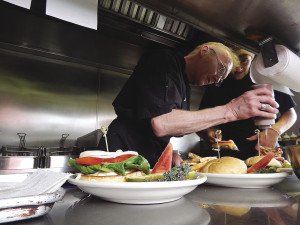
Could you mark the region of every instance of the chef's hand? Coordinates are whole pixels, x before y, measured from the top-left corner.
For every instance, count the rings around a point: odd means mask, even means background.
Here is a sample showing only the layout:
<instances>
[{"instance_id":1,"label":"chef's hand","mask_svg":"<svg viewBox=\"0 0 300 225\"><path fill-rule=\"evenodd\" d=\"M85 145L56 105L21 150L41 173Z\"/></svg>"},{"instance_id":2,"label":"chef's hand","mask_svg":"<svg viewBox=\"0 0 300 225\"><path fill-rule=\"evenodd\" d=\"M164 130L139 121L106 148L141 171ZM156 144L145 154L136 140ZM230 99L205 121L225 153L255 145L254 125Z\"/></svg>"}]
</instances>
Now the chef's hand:
<instances>
[{"instance_id":1,"label":"chef's hand","mask_svg":"<svg viewBox=\"0 0 300 225\"><path fill-rule=\"evenodd\" d=\"M175 151L177 150L173 151L172 162L172 163L174 166L178 166L181 165L182 161L183 161L179 152L180 151Z\"/></svg>"},{"instance_id":2,"label":"chef's hand","mask_svg":"<svg viewBox=\"0 0 300 225\"><path fill-rule=\"evenodd\" d=\"M277 108L279 107L278 103L274 99L271 91L264 87L245 92L244 94L232 100L228 103L226 105L232 113L237 120L241 120L246 119L257 116L261 117L272 118L276 118L276 115L278 112Z\"/></svg>"},{"instance_id":3,"label":"chef's hand","mask_svg":"<svg viewBox=\"0 0 300 225\"><path fill-rule=\"evenodd\" d=\"M208 129L201 131L197 133L207 144L213 144L217 142L217 141L221 141L222 139L222 133L220 133L216 134L217 129L215 128L208 128Z\"/></svg>"},{"instance_id":4,"label":"chef's hand","mask_svg":"<svg viewBox=\"0 0 300 225\"><path fill-rule=\"evenodd\" d=\"M260 146L275 148L276 144L277 146L278 138L278 134L275 130L271 129L265 129L264 131L260 132L259 133L259 138ZM248 138L247 139L247 140L252 141L254 141L258 139L258 138L257 134L252 136ZM260 149L258 145L257 143L255 149L259 151Z\"/></svg>"}]
</instances>

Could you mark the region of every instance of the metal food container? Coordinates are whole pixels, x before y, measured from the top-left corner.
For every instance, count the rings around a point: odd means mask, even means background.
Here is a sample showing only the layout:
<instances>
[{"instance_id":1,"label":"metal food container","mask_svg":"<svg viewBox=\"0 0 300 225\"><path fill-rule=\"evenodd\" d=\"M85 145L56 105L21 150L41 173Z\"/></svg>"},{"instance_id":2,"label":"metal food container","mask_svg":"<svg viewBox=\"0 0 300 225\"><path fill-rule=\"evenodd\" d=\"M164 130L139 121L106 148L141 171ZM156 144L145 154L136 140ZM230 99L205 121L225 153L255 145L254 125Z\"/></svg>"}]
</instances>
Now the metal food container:
<instances>
[{"instance_id":1,"label":"metal food container","mask_svg":"<svg viewBox=\"0 0 300 225\"><path fill-rule=\"evenodd\" d=\"M77 158L80 153L81 152L87 149L96 149L102 135L101 129L98 129L78 138L77 137L76 146L69 147L65 147L65 142L69 134L62 134L57 147L51 147L38 146L29 147L25 146L25 139L26 133L18 133L20 140L19 146L2 146L0 154L0 174L24 173L33 172L38 168L46 168L54 171L61 172L73 172L73 168L69 167L67 163L70 158Z\"/></svg>"},{"instance_id":2,"label":"metal food container","mask_svg":"<svg viewBox=\"0 0 300 225\"><path fill-rule=\"evenodd\" d=\"M22 146L4 146L1 148L0 165L0 171L2 174L11 173L24 173L29 172L34 169L40 168L41 160L42 149L39 147L32 147L26 148Z\"/></svg>"},{"instance_id":3,"label":"metal food container","mask_svg":"<svg viewBox=\"0 0 300 225\"><path fill-rule=\"evenodd\" d=\"M2 156L0 159L0 163L1 167L5 168L16 169L25 169L38 168L39 166L39 157L35 156Z\"/></svg>"},{"instance_id":4,"label":"metal food container","mask_svg":"<svg viewBox=\"0 0 300 225\"><path fill-rule=\"evenodd\" d=\"M88 149L92 149L97 148L99 142L103 134L101 130L99 129L97 129L85 135L78 138L77 137L76 145L77 147L82 149L84 150Z\"/></svg>"},{"instance_id":5,"label":"metal food container","mask_svg":"<svg viewBox=\"0 0 300 225\"><path fill-rule=\"evenodd\" d=\"M77 149L72 147L68 148L64 147L65 141L69 134L63 134L59 142L59 147L25 147L25 133L17 133L20 138L20 146L2 146L0 154L0 173L3 174L24 173L33 172L39 168L45 168L56 171L63 172L72 172L72 169L68 167L67 162L71 157L74 158L78 156L79 152Z\"/></svg>"},{"instance_id":6,"label":"metal food container","mask_svg":"<svg viewBox=\"0 0 300 225\"><path fill-rule=\"evenodd\" d=\"M74 158L78 157L78 154L76 154L77 150L76 148L66 148L58 147L60 148L54 147L50 147L52 148L46 148L44 149L43 160L43 165L41 165L45 168L50 168L51 170L63 172L73 172L72 168L67 165L67 163L70 158Z\"/></svg>"}]
</instances>

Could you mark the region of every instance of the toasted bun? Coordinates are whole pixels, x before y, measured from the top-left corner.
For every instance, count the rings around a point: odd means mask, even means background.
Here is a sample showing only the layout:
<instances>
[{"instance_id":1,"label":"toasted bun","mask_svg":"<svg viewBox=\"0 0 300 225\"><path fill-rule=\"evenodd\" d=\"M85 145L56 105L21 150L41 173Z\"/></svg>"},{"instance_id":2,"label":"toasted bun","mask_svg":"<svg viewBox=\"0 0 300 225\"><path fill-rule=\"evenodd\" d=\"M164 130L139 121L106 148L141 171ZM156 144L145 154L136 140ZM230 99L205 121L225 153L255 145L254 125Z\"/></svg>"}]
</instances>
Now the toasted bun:
<instances>
[{"instance_id":1,"label":"toasted bun","mask_svg":"<svg viewBox=\"0 0 300 225\"><path fill-rule=\"evenodd\" d=\"M233 174L243 174L247 173L247 167L244 161L241 160L233 157L221 157L221 158L210 161L201 169L201 172L206 173L214 173Z\"/></svg>"},{"instance_id":2,"label":"toasted bun","mask_svg":"<svg viewBox=\"0 0 300 225\"><path fill-rule=\"evenodd\" d=\"M261 160L264 156L253 156L255 157L251 157L246 160L245 161L245 162L248 167L251 166ZM269 166L282 167L282 165L279 161L274 158L269 162L270 163L266 166Z\"/></svg>"},{"instance_id":3,"label":"toasted bun","mask_svg":"<svg viewBox=\"0 0 300 225\"><path fill-rule=\"evenodd\" d=\"M125 176L120 175L112 176L100 176L86 175L82 174L79 179L81 180L90 181L97 181L104 182L102 181L109 182L125 182Z\"/></svg>"},{"instance_id":4,"label":"toasted bun","mask_svg":"<svg viewBox=\"0 0 300 225\"><path fill-rule=\"evenodd\" d=\"M126 177L125 176L119 175L113 172L107 173L98 173L86 175L87 174L79 174L76 179L84 180L89 181L94 181L117 182L125 182L127 177L134 176L141 176L145 175L143 172L139 171L134 172L130 171L129 171L127 172L126 173Z\"/></svg>"},{"instance_id":5,"label":"toasted bun","mask_svg":"<svg viewBox=\"0 0 300 225\"><path fill-rule=\"evenodd\" d=\"M248 207L238 207L223 205L215 205L214 208L219 211L224 212L227 214L240 217L241 216L245 215L246 214L250 211L250 208Z\"/></svg>"}]
</instances>

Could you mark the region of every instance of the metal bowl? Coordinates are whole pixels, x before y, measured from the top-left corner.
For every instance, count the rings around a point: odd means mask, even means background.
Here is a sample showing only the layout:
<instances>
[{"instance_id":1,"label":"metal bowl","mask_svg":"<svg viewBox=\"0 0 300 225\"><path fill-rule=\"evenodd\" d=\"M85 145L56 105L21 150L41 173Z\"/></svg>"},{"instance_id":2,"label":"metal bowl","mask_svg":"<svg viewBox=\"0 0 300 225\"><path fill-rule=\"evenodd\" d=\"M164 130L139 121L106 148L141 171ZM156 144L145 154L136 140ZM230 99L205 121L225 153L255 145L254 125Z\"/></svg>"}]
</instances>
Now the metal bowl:
<instances>
[{"instance_id":1,"label":"metal bowl","mask_svg":"<svg viewBox=\"0 0 300 225\"><path fill-rule=\"evenodd\" d=\"M285 148L287 151L288 156L294 171L294 172L300 181L300 145L288 145L290 146L286 146Z\"/></svg>"}]
</instances>

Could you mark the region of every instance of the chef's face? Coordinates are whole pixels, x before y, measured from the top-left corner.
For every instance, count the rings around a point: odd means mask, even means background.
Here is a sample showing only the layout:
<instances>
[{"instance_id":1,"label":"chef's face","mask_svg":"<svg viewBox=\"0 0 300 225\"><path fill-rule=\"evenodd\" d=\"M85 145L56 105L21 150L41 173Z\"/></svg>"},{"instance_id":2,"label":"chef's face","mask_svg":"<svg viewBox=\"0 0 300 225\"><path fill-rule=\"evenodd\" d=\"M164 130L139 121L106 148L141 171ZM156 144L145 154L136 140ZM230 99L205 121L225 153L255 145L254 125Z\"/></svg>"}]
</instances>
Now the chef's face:
<instances>
[{"instance_id":1,"label":"chef's face","mask_svg":"<svg viewBox=\"0 0 300 225\"><path fill-rule=\"evenodd\" d=\"M205 85L214 84L218 87L228 75L232 68L232 60L224 52L217 48L209 48L208 51L203 54L197 65L196 72L195 80L193 82L194 85L202 86Z\"/></svg>"},{"instance_id":2,"label":"chef's face","mask_svg":"<svg viewBox=\"0 0 300 225\"><path fill-rule=\"evenodd\" d=\"M237 69L235 73L233 74L235 79L241 79L246 76L249 72L252 60L253 60L253 57L251 55L245 54L240 54L239 57L240 63L240 67L238 68Z\"/></svg>"}]
</instances>

